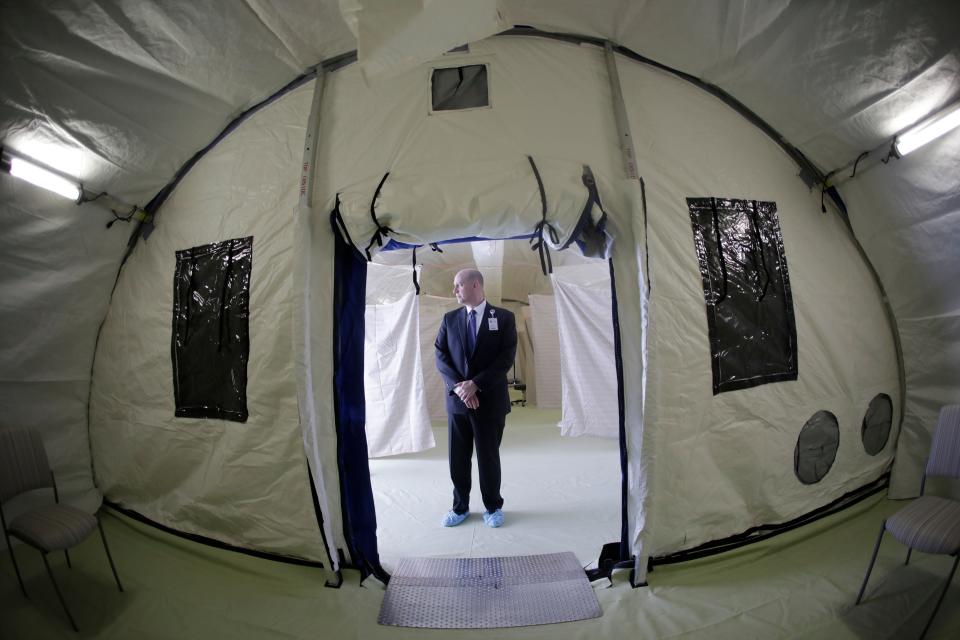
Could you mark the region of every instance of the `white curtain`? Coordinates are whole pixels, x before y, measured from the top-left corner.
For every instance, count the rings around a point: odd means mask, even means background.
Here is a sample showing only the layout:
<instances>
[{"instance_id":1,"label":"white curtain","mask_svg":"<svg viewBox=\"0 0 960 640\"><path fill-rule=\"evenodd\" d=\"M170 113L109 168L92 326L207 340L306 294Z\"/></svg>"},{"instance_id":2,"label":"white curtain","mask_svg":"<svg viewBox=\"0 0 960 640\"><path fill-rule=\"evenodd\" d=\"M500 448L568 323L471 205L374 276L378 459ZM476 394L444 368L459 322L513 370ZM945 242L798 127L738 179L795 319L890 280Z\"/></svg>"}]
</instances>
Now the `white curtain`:
<instances>
[{"instance_id":1,"label":"white curtain","mask_svg":"<svg viewBox=\"0 0 960 640\"><path fill-rule=\"evenodd\" d=\"M426 401L420 347L417 297L413 287L410 269L384 266L371 263L368 267L367 305L365 311L364 385L366 404L366 432L369 457L376 457L421 451L435 446Z\"/></svg>"},{"instance_id":2,"label":"white curtain","mask_svg":"<svg viewBox=\"0 0 960 640\"><path fill-rule=\"evenodd\" d=\"M455 299L442 297L421 295L419 299L419 328L420 348L427 410L431 420L447 422L445 385L435 366L434 346L437 334L443 315L450 310L456 309L459 305Z\"/></svg>"},{"instance_id":3,"label":"white curtain","mask_svg":"<svg viewBox=\"0 0 960 640\"><path fill-rule=\"evenodd\" d=\"M530 305L521 308L518 320L517 376L526 386L525 393L527 404L537 406L536 381L536 372L534 351L532 335L532 313Z\"/></svg>"},{"instance_id":4,"label":"white curtain","mask_svg":"<svg viewBox=\"0 0 960 640\"><path fill-rule=\"evenodd\" d=\"M557 408L561 406L560 342L558 332L555 296L535 294L529 296L531 315L531 340L533 345L536 393L536 405L540 408Z\"/></svg>"},{"instance_id":5,"label":"white curtain","mask_svg":"<svg viewBox=\"0 0 960 640\"><path fill-rule=\"evenodd\" d=\"M619 416L612 314L612 299L608 266L604 261L600 263L556 268L553 275L559 343L562 398L562 414L559 426L563 436L580 436L587 435L614 438L619 436Z\"/></svg>"}]
</instances>

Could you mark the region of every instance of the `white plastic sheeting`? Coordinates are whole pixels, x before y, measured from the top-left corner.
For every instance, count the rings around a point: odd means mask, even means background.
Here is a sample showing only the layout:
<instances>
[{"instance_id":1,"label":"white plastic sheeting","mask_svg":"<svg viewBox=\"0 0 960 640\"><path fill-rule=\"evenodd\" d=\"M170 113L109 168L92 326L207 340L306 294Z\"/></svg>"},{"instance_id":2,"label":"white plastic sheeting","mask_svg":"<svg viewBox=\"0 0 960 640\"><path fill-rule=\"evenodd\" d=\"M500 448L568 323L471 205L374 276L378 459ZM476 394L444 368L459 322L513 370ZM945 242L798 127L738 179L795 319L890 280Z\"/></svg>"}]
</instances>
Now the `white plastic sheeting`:
<instances>
[{"instance_id":1,"label":"white plastic sheeting","mask_svg":"<svg viewBox=\"0 0 960 640\"><path fill-rule=\"evenodd\" d=\"M560 344L555 296L548 295L530 295L529 299L530 305L530 335L533 351L534 375L536 394L535 403L538 408L560 408L562 396Z\"/></svg>"},{"instance_id":2,"label":"white plastic sheeting","mask_svg":"<svg viewBox=\"0 0 960 640\"><path fill-rule=\"evenodd\" d=\"M169 527L242 547L327 562L311 494L300 429L291 330L293 216L297 202L297 178L313 84L291 93L254 116L219 144L181 183L163 208L164 224L135 250L122 273L99 341L91 400L91 440L97 481L107 498ZM248 422L174 418L170 341L175 251L248 234L254 236L250 293L250 344L247 391Z\"/></svg>"},{"instance_id":3,"label":"white plastic sheeting","mask_svg":"<svg viewBox=\"0 0 960 640\"><path fill-rule=\"evenodd\" d=\"M412 283L411 269L378 265L370 262L368 269L367 302L365 313L364 356L364 386L366 409L366 433L369 457L377 457L418 452L435 446L427 405L421 356L417 296Z\"/></svg>"},{"instance_id":4,"label":"white plastic sheeting","mask_svg":"<svg viewBox=\"0 0 960 640\"><path fill-rule=\"evenodd\" d=\"M555 303L560 352L560 370L562 394L560 429L563 436L596 436L614 438L619 437L619 404L613 328L611 284L608 265L605 261L594 264L558 267L552 277L555 293Z\"/></svg>"},{"instance_id":5,"label":"white plastic sheeting","mask_svg":"<svg viewBox=\"0 0 960 640\"><path fill-rule=\"evenodd\" d=\"M426 401L429 416L432 421L441 421L445 423L447 419L446 404L446 387L436 368L435 361L435 341L444 314L459 307L456 299L423 295L418 298L421 359Z\"/></svg>"}]
</instances>

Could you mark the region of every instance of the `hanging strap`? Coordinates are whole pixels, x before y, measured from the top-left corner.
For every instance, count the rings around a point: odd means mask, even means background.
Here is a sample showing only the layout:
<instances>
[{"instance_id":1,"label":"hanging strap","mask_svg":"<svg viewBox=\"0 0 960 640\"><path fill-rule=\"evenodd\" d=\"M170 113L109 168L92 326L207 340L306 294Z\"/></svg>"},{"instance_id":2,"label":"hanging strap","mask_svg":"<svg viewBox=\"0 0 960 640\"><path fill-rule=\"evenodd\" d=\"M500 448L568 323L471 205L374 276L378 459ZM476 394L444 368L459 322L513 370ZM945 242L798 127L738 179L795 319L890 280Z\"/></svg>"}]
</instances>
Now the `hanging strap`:
<instances>
[{"instance_id":1,"label":"hanging strap","mask_svg":"<svg viewBox=\"0 0 960 640\"><path fill-rule=\"evenodd\" d=\"M416 267L417 266L416 255L417 247L415 246L412 251L412 277L417 296L420 294L420 286L418 282Z\"/></svg>"},{"instance_id":2,"label":"hanging strap","mask_svg":"<svg viewBox=\"0 0 960 640\"><path fill-rule=\"evenodd\" d=\"M645 184L644 180L641 176L639 179L641 191L641 201L644 220L644 234L645 272L647 288L646 294L648 301L652 289L650 271L650 260L649 243L648 214Z\"/></svg>"},{"instance_id":3,"label":"hanging strap","mask_svg":"<svg viewBox=\"0 0 960 640\"><path fill-rule=\"evenodd\" d=\"M719 297L715 300L714 305L718 305L726 299L727 295L728 277L724 255L720 230L718 209L715 196L711 198L713 224L715 233L718 254L722 278L722 292Z\"/></svg>"},{"instance_id":4,"label":"hanging strap","mask_svg":"<svg viewBox=\"0 0 960 640\"><path fill-rule=\"evenodd\" d=\"M393 230L385 225L381 225L378 220L375 211L376 202L382 187L390 173L386 172L376 189L370 205L370 213L373 221L377 228L372 237L365 250L367 261L372 261L370 250L376 242L378 247L383 247L383 241Z\"/></svg>"},{"instance_id":5,"label":"hanging strap","mask_svg":"<svg viewBox=\"0 0 960 640\"><path fill-rule=\"evenodd\" d=\"M556 230L547 220L547 206L544 186L540 174L533 158L529 155L527 156L537 182L541 201L542 215L541 221L536 225L533 236L530 241L532 245L532 250L538 250L541 264L542 271L545 275L552 274L552 261L550 255L549 248L546 244L543 236L545 228L550 239L555 244L559 244L559 238Z\"/></svg>"}]
</instances>

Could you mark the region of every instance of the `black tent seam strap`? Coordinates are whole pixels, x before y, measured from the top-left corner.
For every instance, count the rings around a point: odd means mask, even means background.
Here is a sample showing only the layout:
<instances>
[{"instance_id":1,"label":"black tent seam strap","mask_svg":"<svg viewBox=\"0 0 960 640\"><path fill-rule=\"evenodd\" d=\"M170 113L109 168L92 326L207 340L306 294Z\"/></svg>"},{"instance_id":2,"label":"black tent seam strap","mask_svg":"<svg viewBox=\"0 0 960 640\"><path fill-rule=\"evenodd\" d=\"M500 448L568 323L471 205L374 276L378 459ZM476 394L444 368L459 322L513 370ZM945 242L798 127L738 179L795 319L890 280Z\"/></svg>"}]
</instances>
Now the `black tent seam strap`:
<instances>
[{"instance_id":1,"label":"black tent seam strap","mask_svg":"<svg viewBox=\"0 0 960 640\"><path fill-rule=\"evenodd\" d=\"M559 237L556 230L547 220L547 203L544 185L536 164L532 156L528 155L527 158L530 164L537 183L541 204L541 211L542 217L535 227L533 236L531 240L533 250L539 251L541 266L544 275L552 274L552 260L550 256L549 248L545 243L543 235L546 228L550 239L555 245L559 245Z\"/></svg>"},{"instance_id":2,"label":"black tent seam strap","mask_svg":"<svg viewBox=\"0 0 960 640\"><path fill-rule=\"evenodd\" d=\"M646 270L645 274L647 287L646 296L648 301L652 290L650 268L649 235L648 220L648 213L645 183L642 175L639 180L641 191L641 202L644 221L644 247Z\"/></svg>"},{"instance_id":3,"label":"black tent seam strap","mask_svg":"<svg viewBox=\"0 0 960 640\"><path fill-rule=\"evenodd\" d=\"M416 267L417 267L416 254L417 248L415 245L412 251L412 276L414 287L415 287L416 295L419 295L421 291L420 285L418 281Z\"/></svg>"},{"instance_id":4,"label":"black tent seam strap","mask_svg":"<svg viewBox=\"0 0 960 640\"><path fill-rule=\"evenodd\" d=\"M373 222L376 228L365 250L366 258L368 262L373 260L370 251L375 242L378 247L383 247L383 240L389 236L393 231L389 226L383 225L379 222L375 212L376 202L380 194L382 187L391 172L386 172L378 184L370 203L370 214Z\"/></svg>"},{"instance_id":5,"label":"black tent seam strap","mask_svg":"<svg viewBox=\"0 0 960 640\"><path fill-rule=\"evenodd\" d=\"M111 509L131 519L177 537L210 547L230 551L263 559L308 567L323 568L323 563L302 558L241 547L212 538L197 534L182 531L155 521L148 517L136 511L104 498L103 504Z\"/></svg>"}]
</instances>

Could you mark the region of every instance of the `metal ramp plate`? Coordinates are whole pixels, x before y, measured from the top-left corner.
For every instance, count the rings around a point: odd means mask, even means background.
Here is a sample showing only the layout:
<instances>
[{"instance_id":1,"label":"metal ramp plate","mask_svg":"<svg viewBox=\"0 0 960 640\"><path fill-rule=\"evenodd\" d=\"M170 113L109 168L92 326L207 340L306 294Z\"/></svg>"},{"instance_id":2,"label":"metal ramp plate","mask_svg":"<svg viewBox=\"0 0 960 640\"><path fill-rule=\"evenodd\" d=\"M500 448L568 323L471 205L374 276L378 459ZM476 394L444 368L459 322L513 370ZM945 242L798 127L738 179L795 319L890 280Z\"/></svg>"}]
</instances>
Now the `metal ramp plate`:
<instances>
[{"instance_id":1,"label":"metal ramp plate","mask_svg":"<svg viewBox=\"0 0 960 640\"><path fill-rule=\"evenodd\" d=\"M572 552L542 555L481 558L403 558L388 584L378 621L383 625L425 628L490 628L524 626L564 622L600 617L602 611L583 569Z\"/></svg>"}]
</instances>

